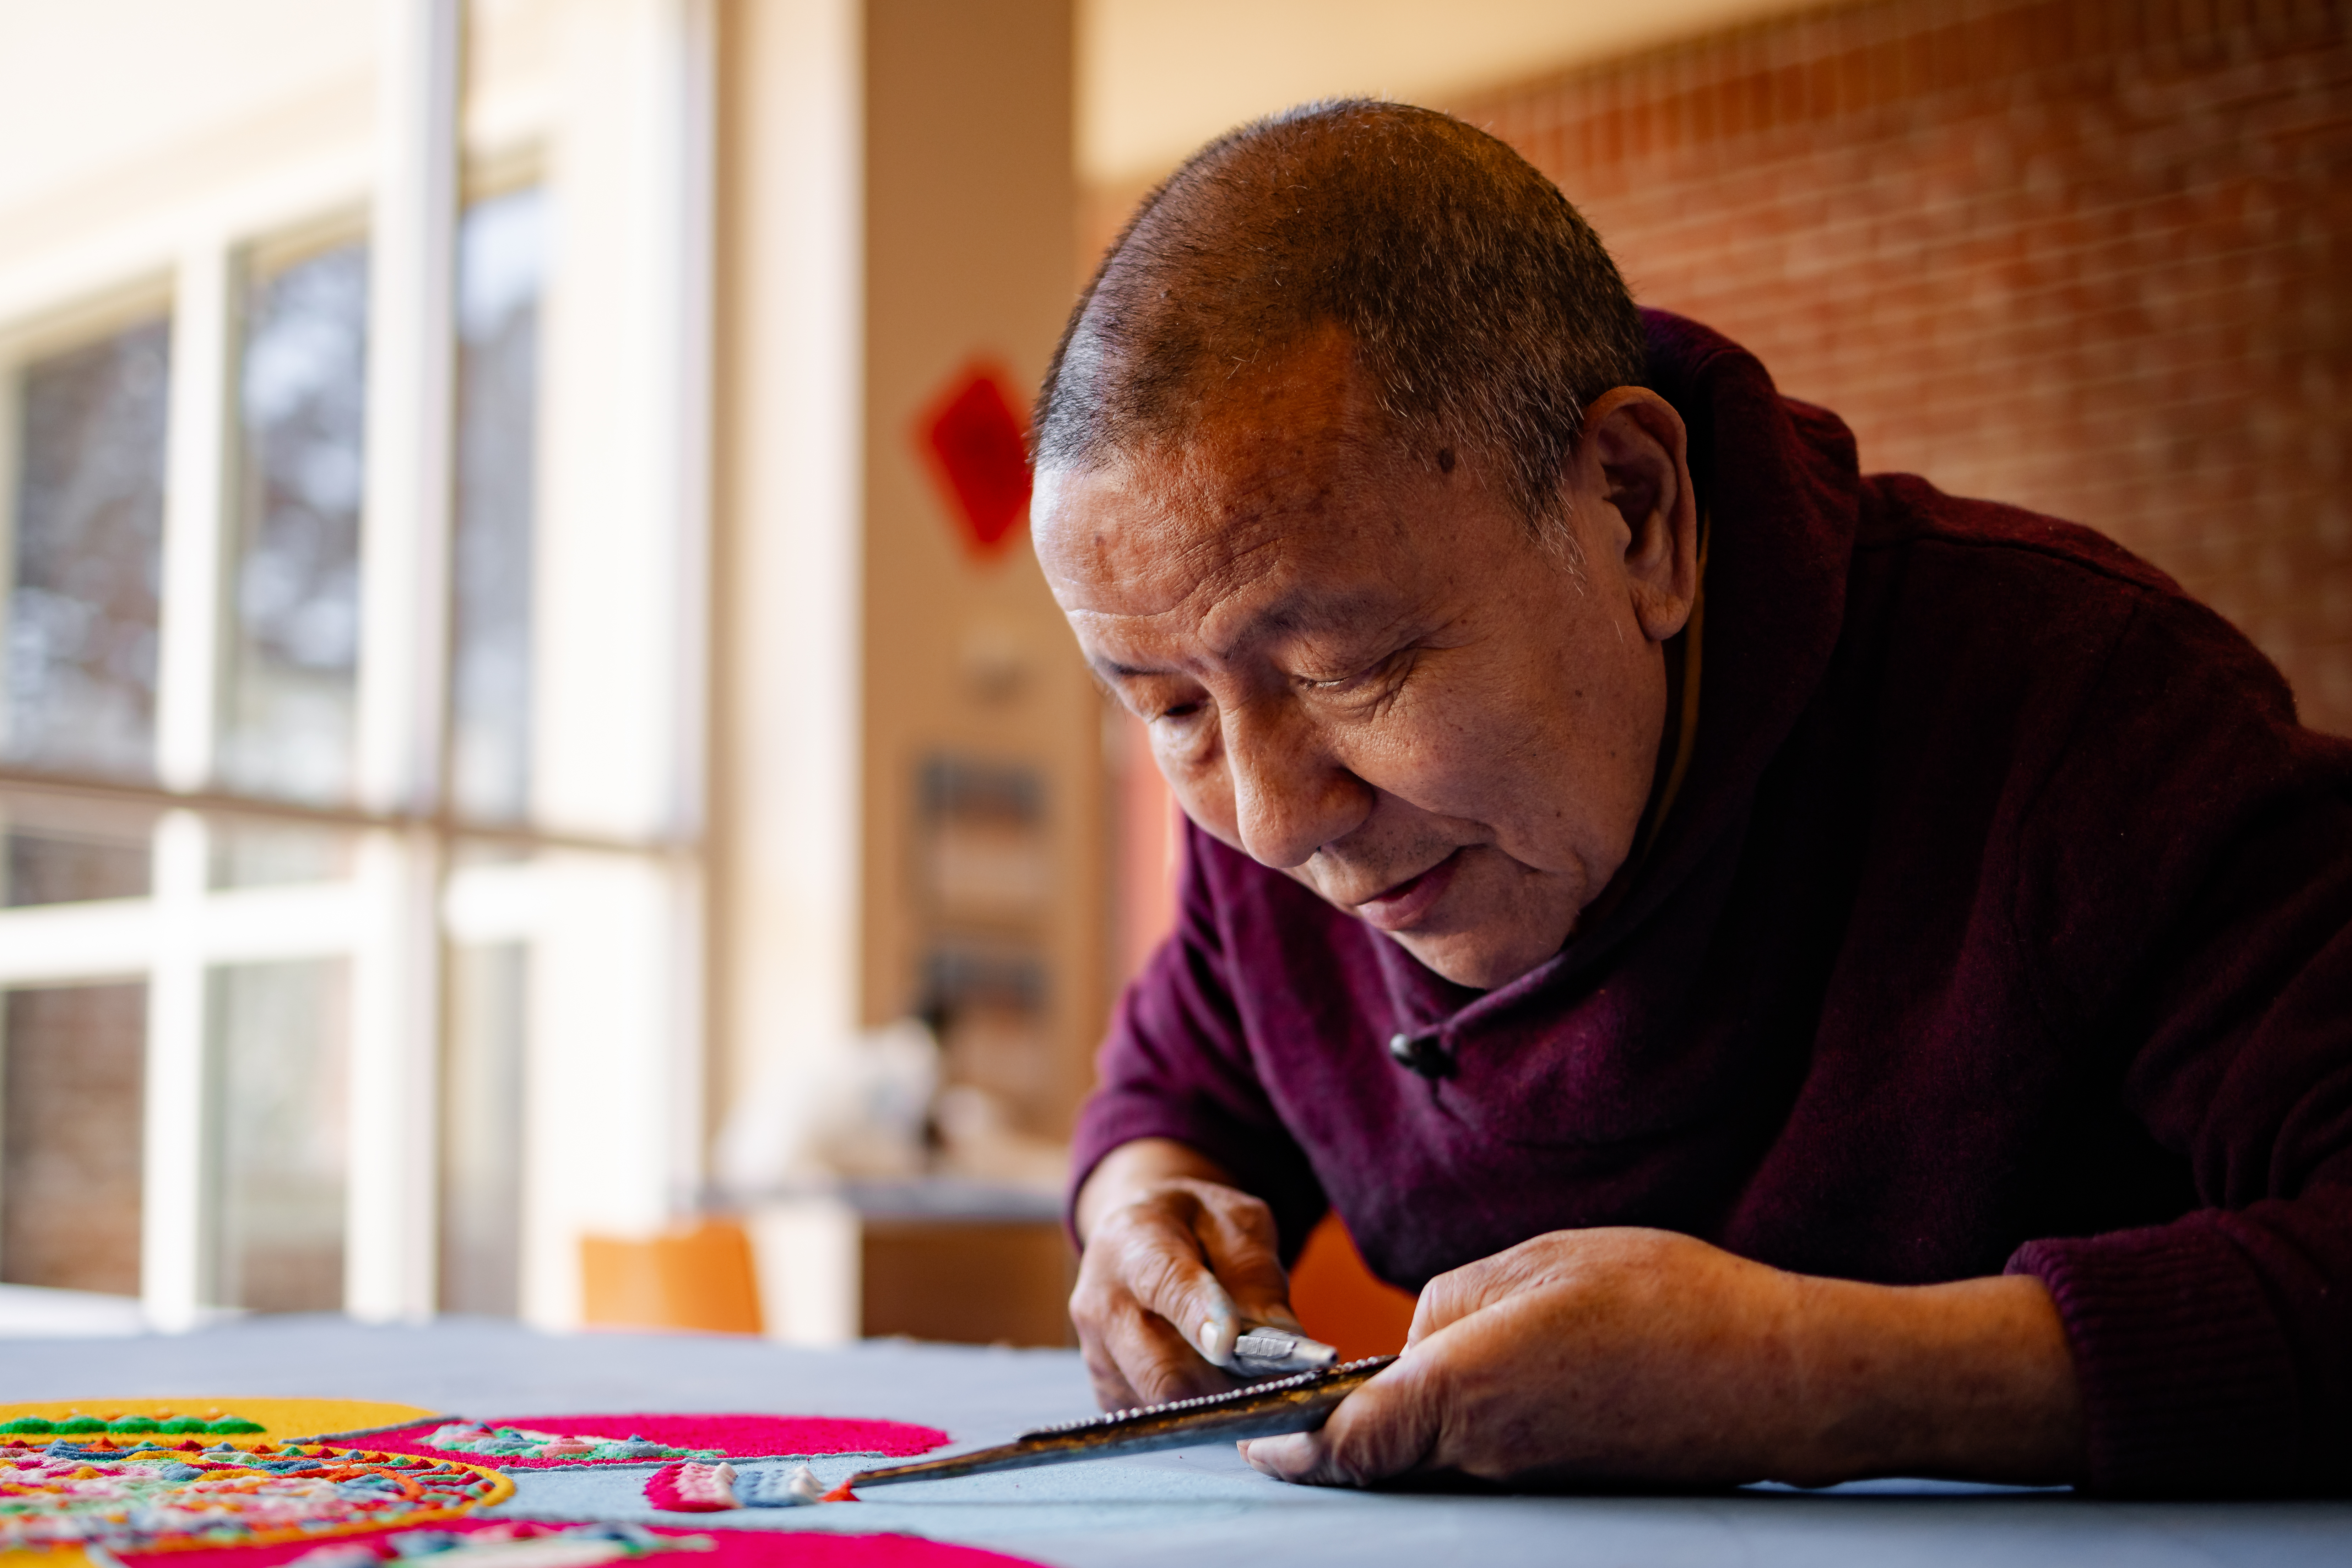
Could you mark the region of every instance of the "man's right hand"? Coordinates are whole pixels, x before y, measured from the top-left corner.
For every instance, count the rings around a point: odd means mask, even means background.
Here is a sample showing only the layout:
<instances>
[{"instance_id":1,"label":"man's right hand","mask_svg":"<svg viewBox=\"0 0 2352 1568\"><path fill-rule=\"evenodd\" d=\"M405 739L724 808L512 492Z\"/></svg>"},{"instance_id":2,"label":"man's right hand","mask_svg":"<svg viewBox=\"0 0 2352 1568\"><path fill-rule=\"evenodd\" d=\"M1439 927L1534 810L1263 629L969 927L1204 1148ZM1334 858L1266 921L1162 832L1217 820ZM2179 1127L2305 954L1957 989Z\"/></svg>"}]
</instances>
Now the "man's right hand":
<instances>
[{"instance_id":1,"label":"man's right hand","mask_svg":"<svg viewBox=\"0 0 2352 1568\"><path fill-rule=\"evenodd\" d=\"M1097 1400L1109 1410L1221 1391L1237 1384L1215 1363L1227 1360L1244 1318L1295 1328L1271 1211L1263 1201L1236 1188L1221 1167L1184 1144L1150 1138L1121 1145L1098 1164L1080 1193L1076 1214L1085 1249L1070 1310Z\"/></svg>"}]
</instances>

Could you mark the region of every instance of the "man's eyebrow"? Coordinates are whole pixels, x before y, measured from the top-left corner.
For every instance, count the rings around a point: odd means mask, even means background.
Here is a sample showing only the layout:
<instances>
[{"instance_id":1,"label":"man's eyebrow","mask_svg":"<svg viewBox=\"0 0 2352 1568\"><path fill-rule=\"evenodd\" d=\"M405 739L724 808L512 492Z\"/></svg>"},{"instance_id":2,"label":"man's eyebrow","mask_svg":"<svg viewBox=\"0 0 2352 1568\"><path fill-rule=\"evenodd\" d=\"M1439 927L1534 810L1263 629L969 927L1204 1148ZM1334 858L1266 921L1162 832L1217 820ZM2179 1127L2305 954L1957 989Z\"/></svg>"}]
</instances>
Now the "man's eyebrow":
<instances>
[{"instance_id":1,"label":"man's eyebrow","mask_svg":"<svg viewBox=\"0 0 2352 1568\"><path fill-rule=\"evenodd\" d=\"M1233 629L1223 644L1209 650L1214 658L1232 658L1239 648L1269 637L1329 628L1360 629L1370 612L1385 611L1391 625L1397 618L1389 596L1376 592L1330 593L1302 584L1256 610L1243 626ZM1107 681L1172 673L1169 669L1130 666L1098 653L1087 660L1098 678Z\"/></svg>"},{"instance_id":2,"label":"man's eyebrow","mask_svg":"<svg viewBox=\"0 0 2352 1568\"><path fill-rule=\"evenodd\" d=\"M1300 584L1262 607L1229 637L1225 646L1213 649L1216 657L1225 659L1248 644L1272 637L1328 632L1360 633L1376 616L1383 625L1393 625L1402 618L1392 596L1377 589L1329 590L1312 584Z\"/></svg>"}]
</instances>

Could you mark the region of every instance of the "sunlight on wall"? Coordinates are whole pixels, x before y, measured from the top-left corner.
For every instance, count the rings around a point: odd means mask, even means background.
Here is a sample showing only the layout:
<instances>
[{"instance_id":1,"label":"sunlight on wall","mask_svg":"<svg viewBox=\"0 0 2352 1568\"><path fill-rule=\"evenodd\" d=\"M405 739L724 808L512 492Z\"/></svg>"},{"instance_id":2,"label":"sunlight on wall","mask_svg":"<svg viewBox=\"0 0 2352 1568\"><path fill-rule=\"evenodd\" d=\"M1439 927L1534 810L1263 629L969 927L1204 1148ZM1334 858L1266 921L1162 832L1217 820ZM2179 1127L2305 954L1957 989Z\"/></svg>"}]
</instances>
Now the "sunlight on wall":
<instances>
[{"instance_id":1,"label":"sunlight on wall","mask_svg":"<svg viewBox=\"0 0 2352 1568\"><path fill-rule=\"evenodd\" d=\"M0 0L0 143L18 151L0 163L0 209L68 190L89 176L251 115L256 106L357 89L365 113L377 31L373 0L206 0L203 5L157 5L150 0Z\"/></svg>"},{"instance_id":2,"label":"sunlight on wall","mask_svg":"<svg viewBox=\"0 0 2352 1568\"><path fill-rule=\"evenodd\" d=\"M1422 101L1800 8L1803 0L1652 0L1635 6L1606 0L1080 0L1078 164L1083 181L1116 184L1147 177L1233 124L1316 97L1367 92Z\"/></svg>"}]
</instances>

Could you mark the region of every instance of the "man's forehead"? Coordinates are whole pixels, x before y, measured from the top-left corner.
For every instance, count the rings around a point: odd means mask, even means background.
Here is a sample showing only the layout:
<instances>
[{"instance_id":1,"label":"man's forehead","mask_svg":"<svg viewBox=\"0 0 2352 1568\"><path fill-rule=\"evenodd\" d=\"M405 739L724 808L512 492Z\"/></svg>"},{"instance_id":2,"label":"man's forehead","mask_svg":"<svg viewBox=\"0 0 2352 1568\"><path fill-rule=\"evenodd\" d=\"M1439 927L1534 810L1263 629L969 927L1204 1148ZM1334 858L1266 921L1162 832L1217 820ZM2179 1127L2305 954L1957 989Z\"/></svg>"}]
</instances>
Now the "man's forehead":
<instances>
[{"instance_id":1,"label":"man's forehead","mask_svg":"<svg viewBox=\"0 0 2352 1568\"><path fill-rule=\"evenodd\" d=\"M1403 532L1418 477L1392 448L1362 440L1354 430L1270 419L1227 422L1181 444L1124 453L1102 467L1081 471L1051 470L1040 475L1034 519L1050 571L1114 576L1171 571L1187 574L1251 574L1265 570L1266 561L1355 548L1368 532L1394 537Z\"/></svg>"},{"instance_id":2,"label":"man's forehead","mask_svg":"<svg viewBox=\"0 0 2352 1568\"><path fill-rule=\"evenodd\" d=\"M1168 563L1122 578L1096 580L1071 592L1060 582L1055 586L1088 661L1105 679L1233 664L1280 645L1336 647L1330 640L1375 636L1420 614L1436 584L1388 552L1304 548L1299 529L1261 528L1245 547L1233 544L1211 562Z\"/></svg>"},{"instance_id":3,"label":"man's forehead","mask_svg":"<svg viewBox=\"0 0 2352 1568\"><path fill-rule=\"evenodd\" d=\"M1388 616L1421 570L1435 467L1414 464L1369 404L1341 342L1318 344L1236 376L1212 415L1178 441L1125 450L1097 468L1041 473L1034 518L1039 557L1057 599L1093 652L1123 666L1113 642L1165 645L1173 637L1217 658L1255 639L1317 629L1361 616Z\"/></svg>"},{"instance_id":4,"label":"man's forehead","mask_svg":"<svg viewBox=\"0 0 2352 1568\"><path fill-rule=\"evenodd\" d=\"M1130 462L1087 475L1054 476L1041 483L1037 534L1040 560L1066 611L1132 616L1207 613L1208 605L1242 595L1289 616L1313 612L1318 600L1379 574L1404 544L1398 499L1336 474L1255 472L1205 476L1183 461Z\"/></svg>"}]
</instances>

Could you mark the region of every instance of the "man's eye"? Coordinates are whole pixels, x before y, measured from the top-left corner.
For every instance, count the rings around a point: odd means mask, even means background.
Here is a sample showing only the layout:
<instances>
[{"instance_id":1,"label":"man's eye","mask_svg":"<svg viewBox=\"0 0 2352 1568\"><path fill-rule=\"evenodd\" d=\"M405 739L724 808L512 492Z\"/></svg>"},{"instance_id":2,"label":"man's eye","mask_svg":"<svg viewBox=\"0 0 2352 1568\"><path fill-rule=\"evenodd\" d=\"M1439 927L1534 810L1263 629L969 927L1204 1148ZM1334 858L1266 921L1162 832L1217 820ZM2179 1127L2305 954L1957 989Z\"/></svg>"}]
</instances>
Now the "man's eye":
<instances>
[{"instance_id":1,"label":"man's eye","mask_svg":"<svg viewBox=\"0 0 2352 1568\"><path fill-rule=\"evenodd\" d=\"M1153 716L1154 721L1181 721L1197 715L1201 710L1202 705L1197 701L1190 701L1171 705L1162 709Z\"/></svg>"},{"instance_id":2,"label":"man's eye","mask_svg":"<svg viewBox=\"0 0 2352 1568\"><path fill-rule=\"evenodd\" d=\"M1299 684L1315 692L1343 696L1371 692L1382 689L1409 663L1408 651L1399 651L1345 675L1328 677L1302 677Z\"/></svg>"}]
</instances>

